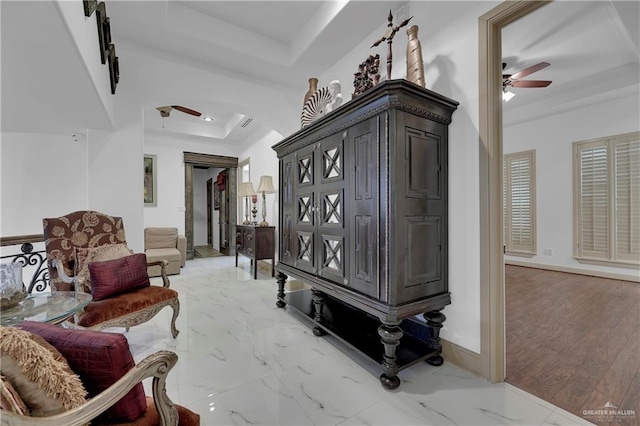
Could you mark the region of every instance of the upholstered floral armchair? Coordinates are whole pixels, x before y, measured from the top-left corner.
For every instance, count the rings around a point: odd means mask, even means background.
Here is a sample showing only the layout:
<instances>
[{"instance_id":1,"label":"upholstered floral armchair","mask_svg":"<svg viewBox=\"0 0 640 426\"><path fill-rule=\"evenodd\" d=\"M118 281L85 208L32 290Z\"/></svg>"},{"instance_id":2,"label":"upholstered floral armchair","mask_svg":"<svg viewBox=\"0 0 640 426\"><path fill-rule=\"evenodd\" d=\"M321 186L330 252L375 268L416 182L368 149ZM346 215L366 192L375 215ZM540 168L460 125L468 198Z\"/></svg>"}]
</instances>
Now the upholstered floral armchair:
<instances>
[{"instance_id":1,"label":"upholstered floral armchair","mask_svg":"<svg viewBox=\"0 0 640 426\"><path fill-rule=\"evenodd\" d=\"M175 324L180 308L177 292L170 288L170 283L166 273L166 261L147 262L144 252L136 254L127 247L123 222L122 218L93 211L77 211L61 217L43 219L45 247L52 291L81 291L93 294L93 301L75 316L73 323L75 327L99 330L109 327L123 327L128 328L145 322L152 318L163 308L169 305L172 309L171 330L174 339L178 333ZM160 266L163 286L150 285L147 267L156 265Z\"/></svg>"}]
</instances>

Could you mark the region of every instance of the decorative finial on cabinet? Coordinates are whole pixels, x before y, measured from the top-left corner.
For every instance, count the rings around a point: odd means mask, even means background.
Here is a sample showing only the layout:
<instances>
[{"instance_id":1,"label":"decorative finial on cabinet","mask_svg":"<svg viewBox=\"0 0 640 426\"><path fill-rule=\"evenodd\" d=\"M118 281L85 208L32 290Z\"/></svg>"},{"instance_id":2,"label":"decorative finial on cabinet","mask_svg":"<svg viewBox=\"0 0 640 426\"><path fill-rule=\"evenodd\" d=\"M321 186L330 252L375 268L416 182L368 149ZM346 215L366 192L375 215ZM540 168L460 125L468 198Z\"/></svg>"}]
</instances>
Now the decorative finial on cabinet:
<instances>
[{"instance_id":1,"label":"decorative finial on cabinet","mask_svg":"<svg viewBox=\"0 0 640 426\"><path fill-rule=\"evenodd\" d=\"M383 36L372 45L371 48L378 46L382 41L387 41L387 75L386 79L389 80L391 79L392 60L392 42L393 38L399 29L407 25L413 16L405 20L400 24L394 27L393 24L393 15L390 9L388 17L388 27Z\"/></svg>"}]
</instances>

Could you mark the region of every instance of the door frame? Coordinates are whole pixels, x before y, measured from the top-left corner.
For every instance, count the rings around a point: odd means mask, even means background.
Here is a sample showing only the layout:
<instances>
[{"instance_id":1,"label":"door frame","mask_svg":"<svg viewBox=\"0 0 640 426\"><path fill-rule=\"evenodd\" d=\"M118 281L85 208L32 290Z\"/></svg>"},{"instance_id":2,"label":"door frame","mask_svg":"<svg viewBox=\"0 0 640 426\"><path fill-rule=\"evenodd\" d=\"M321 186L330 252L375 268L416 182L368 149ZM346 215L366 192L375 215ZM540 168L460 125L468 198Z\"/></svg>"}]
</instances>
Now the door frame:
<instances>
[{"instance_id":1,"label":"door frame","mask_svg":"<svg viewBox=\"0 0 640 426\"><path fill-rule=\"evenodd\" d=\"M503 142L502 137L502 28L546 5L553 0L518 0L504 2L479 17L478 26L479 49L478 53L479 67L479 157L480 259L480 296L481 344L479 373L493 382L504 382L506 368L505 343L505 296L504 281L502 173Z\"/></svg>"},{"instance_id":2,"label":"door frame","mask_svg":"<svg viewBox=\"0 0 640 426\"><path fill-rule=\"evenodd\" d=\"M207 187L207 245L213 248L213 228L212 224L213 216L212 212L213 208L213 178L209 178L206 183Z\"/></svg>"},{"instance_id":3,"label":"door frame","mask_svg":"<svg viewBox=\"0 0 640 426\"><path fill-rule=\"evenodd\" d=\"M238 161L238 157L231 157L189 152L183 152L183 160L185 168L185 236L187 240L187 259L193 259L193 212L193 172L194 166L229 168L229 196L230 200L235 199L237 191L236 176ZM237 207L237 203L229 203L230 214L229 235L235 235L235 228L237 215L236 211ZM229 255L235 255L235 244L229 244Z\"/></svg>"},{"instance_id":4,"label":"door frame","mask_svg":"<svg viewBox=\"0 0 640 426\"><path fill-rule=\"evenodd\" d=\"M229 255L236 254L230 248L235 240L231 236L236 234L231 234L232 230L230 220L231 214L230 201L235 198L231 198L229 187L231 168L227 168L222 171L225 173L225 190L220 192L219 193L221 198L224 198L224 203L221 202L219 212L219 219L218 223L219 233L219 251L224 255ZM223 231L224 225L229 227L226 231L226 235ZM223 244L226 239L227 245ZM227 238L223 239L223 234ZM232 169L237 171L239 169Z\"/></svg>"}]
</instances>

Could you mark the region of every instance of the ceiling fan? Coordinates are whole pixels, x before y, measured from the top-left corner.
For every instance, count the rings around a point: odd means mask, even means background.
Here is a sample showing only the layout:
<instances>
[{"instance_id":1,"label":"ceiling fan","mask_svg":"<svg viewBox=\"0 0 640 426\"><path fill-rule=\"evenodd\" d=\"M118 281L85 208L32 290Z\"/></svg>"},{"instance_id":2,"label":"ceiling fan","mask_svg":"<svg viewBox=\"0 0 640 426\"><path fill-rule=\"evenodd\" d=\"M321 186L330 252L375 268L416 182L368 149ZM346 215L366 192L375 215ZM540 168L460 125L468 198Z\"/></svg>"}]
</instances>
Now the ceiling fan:
<instances>
[{"instance_id":1,"label":"ceiling fan","mask_svg":"<svg viewBox=\"0 0 640 426\"><path fill-rule=\"evenodd\" d=\"M546 62L541 62L526 68L514 74L502 74L503 82L503 91L509 86L520 88L529 88L546 87L550 85L553 81L545 80L520 80L520 79L549 66L550 64ZM504 70L508 64L502 62L502 69Z\"/></svg>"},{"instance_id":2,"label":"ceiling fan","mask_svg":"<svg viewBox=\"0 0 640 426\"><path fill-rule=\"evenodd\" d=\"M198 117L202 115L200 112L181 106L177 105L171 105L173 106L168 106L156 107L157 110L160 111L161 117L169 117L170 115L171 110L175 110L191 115Z\"/></svg>"}]
</instances>

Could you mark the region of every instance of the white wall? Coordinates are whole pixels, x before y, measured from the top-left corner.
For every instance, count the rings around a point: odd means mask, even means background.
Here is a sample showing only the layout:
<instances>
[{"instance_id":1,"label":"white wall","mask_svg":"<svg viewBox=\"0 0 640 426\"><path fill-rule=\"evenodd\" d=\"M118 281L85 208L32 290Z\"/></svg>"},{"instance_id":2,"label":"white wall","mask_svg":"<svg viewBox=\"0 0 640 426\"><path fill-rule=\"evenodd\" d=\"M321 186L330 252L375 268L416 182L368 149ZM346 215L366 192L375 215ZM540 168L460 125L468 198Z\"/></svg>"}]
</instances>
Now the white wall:
<instances>
[{"instance_id":1,"label":"white wall","mask_svg":"<svg viewBox=\"0 0 640 426\"><path fill-rule=\"evenodd\" d=\"M185 208L184 171L183 152L193 152L216 155L229 156L237 156L229 145L213 141L203 141L162 135L148 132L145 133L144 154L152 154L157 156L158 173L157 178L158 200L157 207L144 207L144 226L168 226L177 227L180 234L185 234ZM205 242L206 240L206 227L205 229Z\"/></svg>"},{"instance_id":2,"label":"white wall","mask_svg":"<svg viewBox=\"0 0 640 426\"><path fill-rule=\"evenodd\" d=\"M56 5L68 30L87 71L92 79L96 91L101 101L106 114L113 124L115 116L115 100L111 93L110 77L108 61L102 65L97 28L97 13L94 12L90 17L85 17L84 12L84 7L82 2L65 1L56 0Z\"/></svg>"},{"instance_id":3,"label":"white wall","mask_svg":"<svg viewBox=\"0 0 640 426\"><path fill-rule=\"evenodd\" d=\"M271 131L253 144L239 155L240 161L250 157L250 176L255 190L258 190L261 175L269 175L273 177L273 181L274 187L277 192L279 181L279 165L277 156L275 152L271 147L285 138L276 131ZM278 227L278 199L279 195L278 192L274 194L265 194L267 210L266 220L270 226L274 226ZM259 224L262 220L262 195L258 194L258 211L256 219ZM244 212L244 199L239 199L239 203L238 208L239 212ZM253 220L250 215L249 220ZM243 214L241 219L244 220Z\"/></svg>"},{"instance_id":4,"label":"white wall","mask_svg":"<svg viewBox=\"0 0 640 426\"><path fill-rule=\"evenodd\" d=\"M144 251L143 192L143 148L142 125L139 121L112 132L95 131L89 132L88 169L89 178L88 199L88 207L92 210L123 218L128 246L136 252Z\"/></svg>"},{"instance_id":5,"label":"white wall","mask_svg":"<svg viewBox=\"0 0 640 426\"><path fill-rule=\"evenodd\" d=\"M501 2L425 2L415 1L399 11L394 11L394 22L413 15L411 23L419 26L418 37L421 41L425 70L426 87L459 102L461 106L454 112L449 132L449 290L452 295L452 304L445 308L444 313L447 317L441 334L443 338L476 352L480 352L480 338L479 191L478 187L479 165L479 128L478 41L478 17ZM384 33L385 25L382 21L380 28L366 38L347 55L319 78L319 87L325 86L333 79L341 80L344 102L350 100L353 89L353 75L359 64L372 54L379 53L381 60L380 74L384 80L386 73L386 44L371 50L370 45ZM406 77L406 33L404 29L396 34L393 44L393 56L392 79ZM464 16L460 16L459 10L465 10Z\"/></svg>"},{"instance_id":6,"label":"white wall","mask_svg":"<svg viewBox=\"0 0 640 426\"><path fill-rule=\"evenodd\" d=\"M537 255L531 258L505 256L508 260L607 272L637 277L639 270L578 263L573 257L573 175L572 146L573 142L591 139L639 130L640 105L638 91L630 93L623 97L605 102L597 102L589 106L523 123L505 127L503 136L505 153L517 152L532 149L536 149L536 185ZM545 247L552 250L553 255L543 255Z\"/></svg>"},{"instance_id":7,"label":"white wall","mask_svg":"<svg viewBox=\"0 0 640 426\"><path fill-rule=\"evenodd\" d=\"M46 217L57 217L78 210L85 210L88 206L87 139L83 135L76 143L70 135L53 135L22 133L2 133L0 139L1 196L2 200L0 215L0 235L4 237L31 234L39 234L43 232L42 219Z\"/></svg>"}]
</instances>

